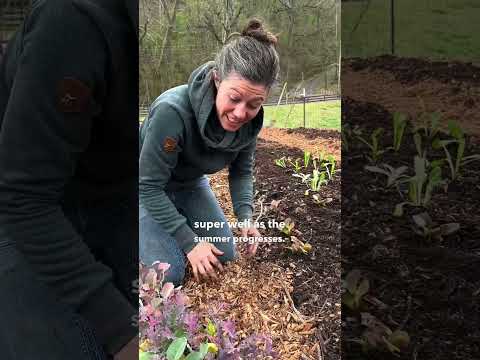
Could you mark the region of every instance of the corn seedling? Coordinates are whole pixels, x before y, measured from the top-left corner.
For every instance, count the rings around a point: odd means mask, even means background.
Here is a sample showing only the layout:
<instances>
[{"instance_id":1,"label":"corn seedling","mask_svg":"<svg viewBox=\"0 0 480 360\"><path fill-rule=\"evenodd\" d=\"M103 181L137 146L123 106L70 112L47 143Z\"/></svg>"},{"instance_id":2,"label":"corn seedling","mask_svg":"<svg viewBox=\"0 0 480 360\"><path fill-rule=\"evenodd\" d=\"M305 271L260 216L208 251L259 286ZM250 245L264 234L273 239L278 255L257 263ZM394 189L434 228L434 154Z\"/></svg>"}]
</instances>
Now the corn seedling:
<instances>
[{"instance_id":1,"label":"corn seedling","mask_svg":"<svg viewBox=\"0 0 480 360\"><path fill-rule=\"evenodd\" d=\"M401 166L397 168L393 168L393 167L387 164L382 164L382 167L374 166L364 166L365 170L376 173L382 174L387 176L387 180L386 187L388 188L399 183L403 180L407 179L409 177L403 174L408 170L408 166Z\"/></svg>"},{"instance_id":2,"label":"corn seedling","mask_svg":"<svg viewBox=\"0 0 480 360\"><path fill-rule=\"evenodd\" d=\"M369 289L369 280L362 275L359 270L356 269L349 272L346 276L342 282L342 286L345 292L342 295L342 303L346 306L353 311L357 311L361 308L363 297L368 293Z\"/></svg>"},{"instance_id":3,"label":"corn seedling","mask_svg":"<svg viewBox=\"0 0 480 360\"><path fill-rule=\"evenodd\" d=\"M409 179L409 188L408 193L409 201L397 204L393 214L398 217L403 216L403 207L406 205L427 207L431 199L432 193L434 188L444 183L441 176L441 169L439 166L431 167L429 173L427 170L427 163L428 165L427 159L416 156L415 155L414 162L415 175Z\"/></svg>"},{"instance_id":4,"label":"corn seedling","mask_svg":"<svg viewBox=\"0 0 480 360\"><path fill-rule=\"evenodd\" d=\"M305 169L309 167L308 166L310 162L311 157L311 153L308 151L304 151L304 167Z\"/></svg>"},{"instance_id":5,"label":"corn seedling","mask_svg":"<svg viewBox=\"0 0 480 360\"><path fill-rule=\"evenodd\" d=\"M393 126L394 130L393 137L393 149L396 153L400 149L402 142L404 133L407 123L407 118L404 114L396 112L393 116Z\"/></svg>"},{"instance_id":6,"label":"corn seedling","mask_svg":"<svg viewBox=\"0 0 480 360\"><path fill-rule=\"evenodd\" d=\"M381 149L381 145L380 144L379 139L382 134L384 130L383 128L376 128L372 133L370 137L370 142L369 142L362 137L358 135L358 139L369 147L370 151L370 156L366 156L372 163L376 163L385 151Z\"/></svg>"},{"instance_id":7,"label":"corn seedling","mask_svg":"<svg viewBox=\"0 0 480 360\"><path fill-rule=\"evenodd\" d=\"M286 168L286 164L285 157L283 157L279 159L275 159L275 165L280 166L278 167Z\"/></svg>"},{"instance_id":8,"label":"corn seedling","mask_svg":"<svg viewBox=\"0 0 480 360\"><path fill-rule=\"evenodd\" d=\"M443 240L443 236L447 236L456 232L460 229L459 223L450 223L439 225L433 222L430 216L425 212L411 216L414 222L413 230L416 234L421 236L430 241L432 240L441 241Z\"/></svg>"}]
</instances>

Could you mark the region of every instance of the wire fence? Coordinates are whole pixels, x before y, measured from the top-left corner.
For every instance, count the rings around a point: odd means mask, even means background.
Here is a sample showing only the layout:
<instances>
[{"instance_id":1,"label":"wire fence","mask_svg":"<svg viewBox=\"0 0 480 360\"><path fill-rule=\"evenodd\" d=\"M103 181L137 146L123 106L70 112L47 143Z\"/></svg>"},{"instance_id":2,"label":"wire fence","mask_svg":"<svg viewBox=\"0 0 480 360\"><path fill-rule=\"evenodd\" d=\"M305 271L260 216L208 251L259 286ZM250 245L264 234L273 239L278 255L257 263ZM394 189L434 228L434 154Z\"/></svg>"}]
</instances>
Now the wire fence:
<instances>
[{"instance_id":1,"label":"wire fence","mask_svg":"<svg viewBox=\"0 0 480 360\"><path fill-rule=\"evenodd\" d=\"M264 105L264 126L269 127L294 128L298 127L340 129L340 103L341 95L335 92L324 92L324 93L307 96L297 96L289 98L283 98L271 99ZM139 109L140 123L149 115L149 106L141 106Z\"/></svg>"},{"instance_id":2,"label":"wire fence","mask_svg":"<svg viewBox=\"0 0 480 360\"><path fill-rule=\"evenodd\" d=\"M480 44L477 39L480 4L479 0L384 0L343 0L342 5L342 54L343 58L358 57L370 57L388 54L397 56L426 58L440 60L480 61Z\"/></svg>"}]
</instances>

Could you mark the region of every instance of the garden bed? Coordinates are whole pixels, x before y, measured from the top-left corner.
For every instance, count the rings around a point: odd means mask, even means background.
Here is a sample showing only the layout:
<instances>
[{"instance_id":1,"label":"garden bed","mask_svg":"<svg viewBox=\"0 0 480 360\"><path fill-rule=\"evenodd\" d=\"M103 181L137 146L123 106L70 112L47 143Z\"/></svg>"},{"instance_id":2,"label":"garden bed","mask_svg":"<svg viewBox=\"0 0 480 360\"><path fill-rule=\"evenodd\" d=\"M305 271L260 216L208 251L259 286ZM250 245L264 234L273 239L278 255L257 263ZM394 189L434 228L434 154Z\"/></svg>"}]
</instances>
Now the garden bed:
<instances>
[{"instance_id":1,"label":"garden bed","mask_svg":"<svg viewBox=\"0 0 480 360\"><path fill-rule=\"evenodd\" d=\"M344 275L357 268L369 282L369 291L356 311L342 311L342 350L344 359L463 359L480 358L480 306L478 300L480 289L478 270L480 263L480 190L479 186L480 170L480 161L473 162L464 167L459 178L435 189L428 206L407 206L402 217L393 216L395 205L405 200L407 189L402 185L386 188L386 176L366 171L364 167L372 163L366 158L370 151L366 145L353 136L349 138L349 150L342 153L343 168L342 177L342 271ZM393 145L392 114L381 105L344 98L342 106L342 125L347 124L361 132L361 136L367 139L374 130L380 127L385 128L380 140L382 149ZM366 334L365 317L360 313L373 315L391 330L401 329L410 335L411 341L397 356L386 350L378 351L381 346L365 355L358 341ZM387 150L376 163L386 163L394 167L407 166L409 175L413 174L414 156L418 153L412 136L412 124L408 124L400 151ZM456 223L460 226L459 230L440 239L430 238L416 234L413 216L426 211L437 225ZM480 154L480 147L476 137L467 136L465 155ZM445 157L444 150L429 150L428 156L431 161ZM449 170L447 166L442 166L442 178L448 178ZM435 65L429 73L435 74Z\"/></svg>"},{"instance_id":2,"label":"garden bed","mask_svg":"<svg viewBox=\"0 0 480 360\"><path fill-rule=\"evenodd\" d=\"M326 185L322 186L318 192L319 199L331 199L329 203L322 206L315 202L310 194L305 196L306 186L297 178L292 176L292 171L275 165L275 160L282 157L303 158L304 150L314 151L322 150L339 158L340 136L338 132L308 129L263 129L257 147L255 173L256 205L255 219L263 208L260 221L266 222L272 218L279 222L289 218L295 223L292 235L312 246L312 250L305 254L295 253L286 248L291 242L261 245L255 258L248 260L245 256L230 265L217 283L198 285L190 279L184 287L192 303L192 309L203 310L211 303L226 303L226 308L222 310L224 317L235 320L239 332L243 337L253 333L265 333L272 337L274 349L280 354L280 359L290 360L301 359L340 359L340 172ZM227 171L211 176L211 185L229 220L233 220L227 176ZM286 236L276 229L260 230L263 236Z\"/></svg>"}]
</instances>

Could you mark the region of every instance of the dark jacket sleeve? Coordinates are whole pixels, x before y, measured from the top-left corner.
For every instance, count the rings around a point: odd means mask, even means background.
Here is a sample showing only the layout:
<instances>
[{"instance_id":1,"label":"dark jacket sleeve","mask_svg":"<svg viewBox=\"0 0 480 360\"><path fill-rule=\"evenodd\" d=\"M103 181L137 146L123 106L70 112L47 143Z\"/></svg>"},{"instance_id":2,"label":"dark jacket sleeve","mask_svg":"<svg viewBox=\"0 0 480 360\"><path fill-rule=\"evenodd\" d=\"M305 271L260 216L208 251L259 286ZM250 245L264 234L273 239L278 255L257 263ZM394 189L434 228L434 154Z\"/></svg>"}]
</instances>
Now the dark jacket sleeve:
<instances>
[{"instance_id":1,"label":"dark jacket sleeve","mask_svg":"<svg viewBox=\"0 0 480 360\"><path fill-rule=\"evenodd\" d=\"M231 164L229 168L229 186L234 212L240 222L241 221L252 219L253 213L253 177L254 157L256 146L256 140L244 149L241 150L235 159Z\"/></svg>"},{"instance_id":2,"label":"dark jacket sleeve","mask_svg":"<svg viewBox=\"0 0 480 360\"><path fill-rule=\"evenodd\" d=\"M171 105L166 103L159 103L153 111L146 124L145 132L142 149L140 154L139 171L139 197L142 204L152 217L170 234L174 237L184 252L188 253L196 245L194 232L189 226L185 217L180 214L165 192L165 188L172 175L172 171L176 167L183 145L183 123L181 117ZM165 149L165 143L168 139L175 142L174 148L170 151Z\"/></svg>"},{"instance_id":3,"label":"dark jacket sleeve","mask_svg":"<svg viewBox=\"0 0 480 360\"><path fill-rule=\"evenodd\" d=\"M108 352L115 353L136 334L137 330L132 324L132 317L137 313L113 284L111 270L95 259L82 239L63 214L60 204L65 185L73 175L77 159L88 146L94 117L99 111L106 84L106 74L108 55L105 43L99 31L86 15L79 12L70 1L34 1L32 11L25 25L21 51L0 134L0 235L14 243L38 275L39 279L48 285L60 300L70 305L90 322Z\"/></svg>"}]
</instances>

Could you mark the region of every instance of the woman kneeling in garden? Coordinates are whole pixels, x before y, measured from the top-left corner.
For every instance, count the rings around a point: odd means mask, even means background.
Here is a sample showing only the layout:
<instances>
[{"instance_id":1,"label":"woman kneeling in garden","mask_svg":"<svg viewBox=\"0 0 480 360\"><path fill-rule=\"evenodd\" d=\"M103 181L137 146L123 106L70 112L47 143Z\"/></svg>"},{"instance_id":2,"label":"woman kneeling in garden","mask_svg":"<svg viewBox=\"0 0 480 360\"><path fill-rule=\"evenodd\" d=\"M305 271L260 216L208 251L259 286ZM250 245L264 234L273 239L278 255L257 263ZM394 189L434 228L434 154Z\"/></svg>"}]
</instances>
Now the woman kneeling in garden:
<instances>
[{"instance_id":1,"label":"woman kneeling in garden","mask_svg":"<svg viewBox=\"0 0 480 360\"><path fill-rule=\"evenodd\" d=\"M187 84L170 89L159 96L152 105L149 114L140 131L140 170L139 183L140 205L139 213L140 219L140 260L148 265L157 260L171 264L164 280L179 285L183 282L186 265L185 254L196 280L216 277L216 270L222 270L221 264L233 260L236 256L235 243L226 219L210 187L206 174L213 174L229 166L229 185L235 215L239 221L251 220L253 211L253 183L252 178L256 140L263 123L263 112L262 105L279 73L279 59L275 47L276 37L264 29L260 21L252 20L237 38L224 46L213 61L200 66L191 75ZM259 232L253 227L242 228L242 237L260 237ZM196 226L200 223L218 223L222 225L208 230L203 226ZM258 244L250 244L248 250L251 255L255 254ZM227 241L208 242L208 238L219 238Z\"/></svg>"}]
</instances>

